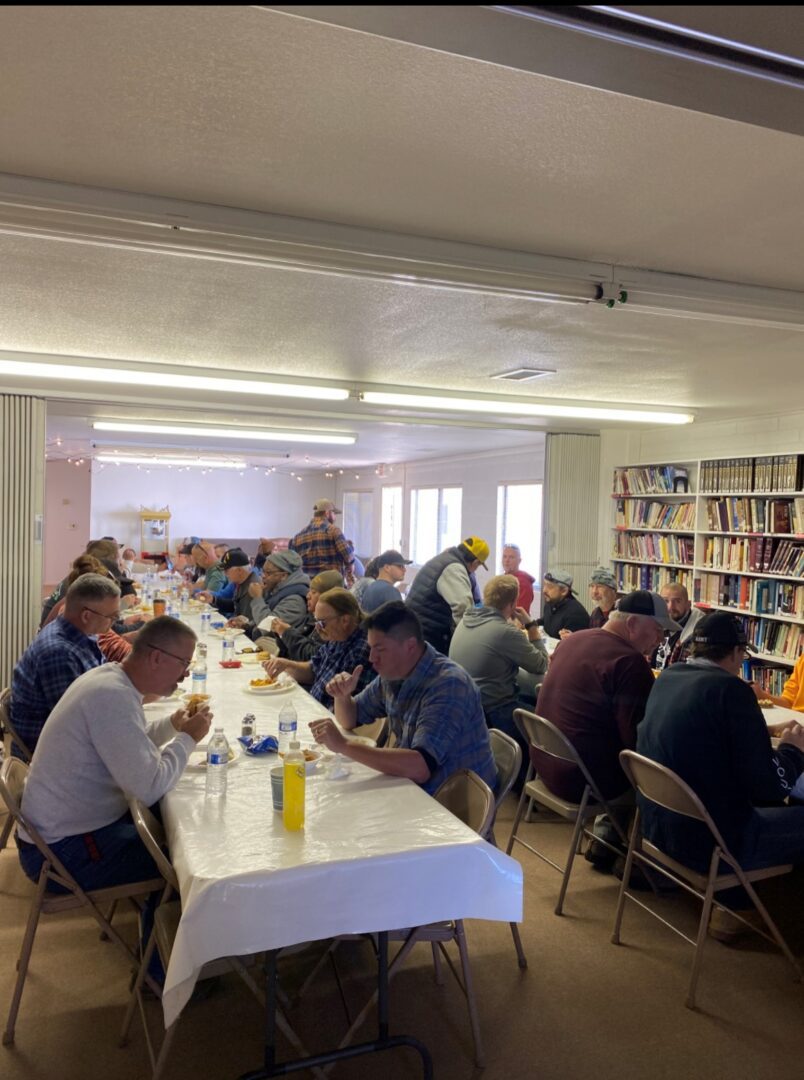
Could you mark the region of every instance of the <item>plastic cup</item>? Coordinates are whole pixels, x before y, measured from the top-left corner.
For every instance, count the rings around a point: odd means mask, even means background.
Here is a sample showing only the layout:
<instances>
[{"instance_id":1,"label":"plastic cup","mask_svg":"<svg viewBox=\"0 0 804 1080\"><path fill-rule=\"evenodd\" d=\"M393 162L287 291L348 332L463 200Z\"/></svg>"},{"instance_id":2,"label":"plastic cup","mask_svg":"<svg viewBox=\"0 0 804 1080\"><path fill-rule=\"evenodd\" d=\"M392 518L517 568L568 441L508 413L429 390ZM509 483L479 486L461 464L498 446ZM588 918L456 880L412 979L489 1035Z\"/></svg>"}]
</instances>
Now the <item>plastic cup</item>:
<instances>
[{"instance_id":1,"label":"plastic cup","mask_svg":"<svg viewBox=\"0 0 804 1080\"><path fill-rule=\"evenodd\" d=\"M275 811L282 811L283 807L284 768L281 764L280 766L271 767L270 774L273 806Z\"/></svg>"},{"instance_id":2,"label":"plastic cup","mask_svg":"<svg viewBox=\"0 0 804 1080\"><path fill-rule=\"evenodd\" d=\"M154 617L164 616L166 612L166 603L165 599L153 599L153 607Z\"/></svg>"}]
</instances>

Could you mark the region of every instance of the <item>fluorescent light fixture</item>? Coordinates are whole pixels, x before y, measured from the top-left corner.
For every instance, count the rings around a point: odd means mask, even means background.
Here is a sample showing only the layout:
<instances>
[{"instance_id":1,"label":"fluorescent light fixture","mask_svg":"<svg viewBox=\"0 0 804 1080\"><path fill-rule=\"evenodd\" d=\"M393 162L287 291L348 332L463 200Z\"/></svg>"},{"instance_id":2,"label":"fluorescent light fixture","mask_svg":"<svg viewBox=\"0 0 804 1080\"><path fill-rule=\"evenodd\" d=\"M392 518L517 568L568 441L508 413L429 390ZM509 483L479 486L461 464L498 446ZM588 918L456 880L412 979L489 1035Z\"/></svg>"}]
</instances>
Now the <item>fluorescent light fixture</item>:
<instances>
[{"instance_id":1,"label":"fluorescent light fixture","mask_svg":"<svg viewBox=\"0 0 804 1080\"><path fill-rule=\"evenodd\" d=\"M351 434L339 434L328 432L303 431L287 432L264 429L226 428L172 424L107 421L94 421L93 426L95 430L150 434L186 435L204 438L225 438L249 441L263 441L292 442L339 445L354 445L357 437Z\"/></svg>"},{"instance_id":2,"label":"fluorescent light fixture","mask_svg":"<svg viewBox=\"0 0 804 1080\"><path fill-rule=\"evenodd\" d=\"M135 456L114 454L101 454L96 456L94 460L104 464L165 465L184 467L221 468L240 470L247 468L247 462L238 460L209 459L197 458Z\"/></svg>"},{"instance_id":3,"label":"fluorescent light fixture","mask_svg":"<svg viewBox=\"0 0 804 1080\"><path fill-rule=\"evenodd\" d=\"M313 394L317 400L340 401L349 398L349 389L306 384L272 382L256 379L214 377L198 374L194 368L188 368L186 374L155 371L146 367L118 368L71 364L56 364L0 359L0 375L14 375L24 377L112 384L128 386L142 386L189 391L207 390L217 392L297 398L310 398Z\"/></svg>"},{"instance_id":4,"label":"fluorescent light fixture","mask_svg":"<svg viewBox=\"0 0 804 1080\"><path fill-rule=\"evenodd\" d=\"M639 407L586 405L582 403L574 404L560 404L549 402L523 402L514 398L509 400L451 397L429 395L377 392L364 392L359 395L362 401L371 404L411 408L432 409L481 413L508 413L514 415L602 420L681 425L693 422L694 416L688 413L678 413Z\"/></svg>"}]
</instances>

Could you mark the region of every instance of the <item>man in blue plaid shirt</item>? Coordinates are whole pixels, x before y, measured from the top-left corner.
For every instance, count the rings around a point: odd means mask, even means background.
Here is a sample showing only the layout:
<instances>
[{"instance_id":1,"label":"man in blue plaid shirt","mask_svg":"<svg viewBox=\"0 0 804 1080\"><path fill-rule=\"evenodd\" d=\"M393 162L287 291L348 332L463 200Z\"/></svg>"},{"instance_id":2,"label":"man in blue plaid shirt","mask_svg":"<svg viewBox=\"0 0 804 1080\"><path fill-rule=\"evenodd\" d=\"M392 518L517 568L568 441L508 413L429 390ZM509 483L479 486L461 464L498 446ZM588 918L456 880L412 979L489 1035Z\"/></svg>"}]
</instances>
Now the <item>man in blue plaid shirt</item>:
<instances>
[{"instance_id":1,"label":"man in blue plaid shirt","mask_svg":"<svg viewBox=\"0 0 804 1080\"><path fill-rule=\"evenodd\" d=\"M18 662L12 677L11 719L17 733L32 754L47 718L66 690L79 676L103 663L103 658L94 636L106 632L120 617L120 589L112 579L96 574L83 574L68 588L63 613L41 630Z\"/></svg>"},{"instance_id":2,"label":"man in blue plaid shirt","mask_svg":"<svg viewBox=\"0 0 804 1080\"><path fill-rule=\"evenodd\" d=\"M397 742L395 748L375 748L346 740L331 719L313 721L310 726L316 741L333 750L388 775L411 778L432 794L450 774L463 769L474 770L493 790L496 784L496 771L479 691L470 676L461 667L425 643L418 618L401 602L391 602L380 607L364 621L370 647L370 660L379 677L353 698L362 669L337 674L326 687L334 700L335 718L344 729L352 729L386 715Z\"/></svg>"}]
</instances>

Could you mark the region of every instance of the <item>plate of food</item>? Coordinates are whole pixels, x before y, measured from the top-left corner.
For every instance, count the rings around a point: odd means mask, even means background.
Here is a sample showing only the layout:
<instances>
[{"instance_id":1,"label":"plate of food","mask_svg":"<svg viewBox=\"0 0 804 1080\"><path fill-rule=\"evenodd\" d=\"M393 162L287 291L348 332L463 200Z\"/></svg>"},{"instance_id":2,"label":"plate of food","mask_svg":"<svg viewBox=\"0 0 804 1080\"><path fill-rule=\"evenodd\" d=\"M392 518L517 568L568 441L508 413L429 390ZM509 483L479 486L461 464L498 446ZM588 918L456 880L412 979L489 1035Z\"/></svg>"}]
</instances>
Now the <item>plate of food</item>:
<instances>
[{"instance_id":1,"label":"plate of food","mask_svg":"<svg viewBox=\"0 0 804 1080\"><path fill-rule=\"evenodd\" d=\"M271 659L271 654L263 650L255 650L245 649L240 651L237 655L241 662L247 664L257 664Z\"/></svg>"},{"instance_id":2,"label":"plate of food","mask_svg":"<svg viewBox=\"0 0 804 1080\"><path fill-rule=\"evenodd\" d=\"M322 757L321 751L305 748L301 749L305 759L305 771L308 775L313 773ZM284 758L283 752L279 752L277 757Z\"/></svg>"},{"instance_id":3,"label":"plate of food","mask_svg":"<svg viewBox=\"0 0 804 1080\"><path fill-rule=\"evenodd\" d=\"M254 694L274 694L285 693L293 690L297 685L293 680L287 679L281 680L265 676L265 677L251 679L249 685L244 688L247 692Z\"/></svg>"},{"instance_id":4,"label":"plate of food","mask_svg":"<svg viewBox=\"0 0 804 1080\"><path fill-rule=\"evenodd\" d=\"M758 703L761 709L766 710L775 708L775 703L771 700L766 699L762 700L759 700Z\"/></svg>"},{"instance_id":5,"label":"plate of food","mask_svg":"<svg viewBox=\"0 0 804 1080\"><path fill-rule=\"evenodd\" d=\"M189 754L187 768L202 771L206 770L207 764L206 758L208 743L198 743L196 749ZM230 767L236 765L242 760L243 754L243 750L239 743L235 741L229 745L229 756L228 763Z\"/></svg>"},{"instance_id":6,"label":"plate of food","mask_svg":"<svg viewBox=\"0 0 804 1080\"><path fill-rule=\"evenodd\" d=\"M202 704L207 704L210 700L210 695L205 693L201 694L186 693L182 695L182 701L186 704L188 715L192 716Z\"/></svg>"},{"instance_id":7,"label":"plate of food","mask_svg":"<svg viewBox=\"0 0 804 1080\"><path fill-rule=\"evenodd\" d=\"M222 638L229 638L233 639L237 637L245 634L245 630L241 628L229 627L225 626L220 628L212 628L210 632Z\"/></svg>"}]
</instances>

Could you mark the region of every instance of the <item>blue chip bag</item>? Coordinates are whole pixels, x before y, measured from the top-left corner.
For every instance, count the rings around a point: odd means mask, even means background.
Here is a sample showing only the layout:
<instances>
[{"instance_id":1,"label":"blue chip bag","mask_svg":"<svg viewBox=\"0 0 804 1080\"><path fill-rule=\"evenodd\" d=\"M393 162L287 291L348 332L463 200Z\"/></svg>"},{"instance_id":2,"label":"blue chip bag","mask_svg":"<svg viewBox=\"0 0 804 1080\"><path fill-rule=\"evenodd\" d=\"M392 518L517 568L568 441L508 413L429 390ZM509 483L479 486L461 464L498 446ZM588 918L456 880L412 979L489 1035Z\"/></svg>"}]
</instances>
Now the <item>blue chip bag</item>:
<instances>
[{"instance_id":1,"label":"blue chip bag","mask_svg":"<svg viewBox=\"0 0 804 1080\"><path fill-rule=\"evenodd\" d=\"M276 753L278 750L278 741L276 737L272 735L267 735L256 739L252 736L241 736L237 738L247 753L253 756L259 756L270 753Z\"/></svg>"}]
</instances>

